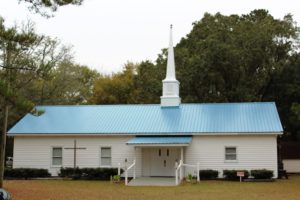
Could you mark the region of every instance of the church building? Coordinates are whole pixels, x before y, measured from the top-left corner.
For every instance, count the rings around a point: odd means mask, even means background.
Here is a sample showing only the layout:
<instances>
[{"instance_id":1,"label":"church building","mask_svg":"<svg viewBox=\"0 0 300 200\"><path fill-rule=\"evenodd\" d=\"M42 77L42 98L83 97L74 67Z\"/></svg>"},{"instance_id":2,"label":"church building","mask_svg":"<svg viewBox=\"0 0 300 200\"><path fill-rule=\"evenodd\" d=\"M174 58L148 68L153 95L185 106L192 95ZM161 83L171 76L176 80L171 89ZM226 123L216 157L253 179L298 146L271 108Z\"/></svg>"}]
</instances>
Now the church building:
<instances>
[{"instance_id":1,"label":"church building","mask_svg":"<svg viewBox=\"0 0 300 200\"><path fill-rule=\"evenodd\" d=\"M46 168L53 176L57 176L61 167L73 167L75 158L77 167L115 167L134 166L126 171L128 177L176 177L179 168L180 179L190 173L195 175L195 170L209 169L218 170L221 178L224 169L266 169L274 171L274 178L278 176L277 163L277 137L284 132L279 117L275 102L214 103L181 103L180 92L180 84L176 77L171 27L166 77L162 82L163 91L160 104L104 105L51 105L35 107L45 111L42 115L36 116L28 113L13 127L9 130L8 135L14 137L13 168Z\"/></svg>"}]
</instances>

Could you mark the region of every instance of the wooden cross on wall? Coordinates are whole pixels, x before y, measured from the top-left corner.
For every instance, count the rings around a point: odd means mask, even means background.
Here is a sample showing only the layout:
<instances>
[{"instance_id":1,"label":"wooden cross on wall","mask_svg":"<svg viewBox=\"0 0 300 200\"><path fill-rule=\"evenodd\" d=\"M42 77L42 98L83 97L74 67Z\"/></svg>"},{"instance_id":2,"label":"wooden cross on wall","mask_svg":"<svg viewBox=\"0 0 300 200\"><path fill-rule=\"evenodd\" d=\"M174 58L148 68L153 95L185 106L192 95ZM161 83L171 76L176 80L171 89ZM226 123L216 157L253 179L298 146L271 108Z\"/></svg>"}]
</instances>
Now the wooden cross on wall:
<instances>
[{"instance_id":1,"label":"wooden cross on wall","mask_svg":"<svg viewBox=\"0 0 300 200\"><path fill-rule=\"evenodd\" d=\"M67 147L63 149L69 150L73 150L74 152L74 172L76 168L76 162L77 150L86 150L86 148L84 147L77 147L77 142L78 141L74 140L74 147Z\"/></svg>"}]
</instances>

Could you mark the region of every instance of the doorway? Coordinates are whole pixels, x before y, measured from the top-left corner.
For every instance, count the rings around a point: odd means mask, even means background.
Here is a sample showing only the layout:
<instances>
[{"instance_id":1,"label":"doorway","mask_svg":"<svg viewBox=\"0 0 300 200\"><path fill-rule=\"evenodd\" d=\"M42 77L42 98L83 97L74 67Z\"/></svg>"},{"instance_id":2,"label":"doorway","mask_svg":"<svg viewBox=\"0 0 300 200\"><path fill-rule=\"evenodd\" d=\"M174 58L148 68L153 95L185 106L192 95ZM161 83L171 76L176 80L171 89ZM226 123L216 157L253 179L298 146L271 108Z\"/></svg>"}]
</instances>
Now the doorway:
<instances>
[{"instance_id":1,"label":"doorway","mask_svg":"<svg viewBox=\"0 0 300 200\"><path fill-rule=\"evenodd\" d=\"M175 176L175 165L176 161L179 162L180 158L180 148L173 148L163 147L160 147L156 148L143 148L143 176L148 176L167 177L171 177Z\"/></svg>"}]
</instances>

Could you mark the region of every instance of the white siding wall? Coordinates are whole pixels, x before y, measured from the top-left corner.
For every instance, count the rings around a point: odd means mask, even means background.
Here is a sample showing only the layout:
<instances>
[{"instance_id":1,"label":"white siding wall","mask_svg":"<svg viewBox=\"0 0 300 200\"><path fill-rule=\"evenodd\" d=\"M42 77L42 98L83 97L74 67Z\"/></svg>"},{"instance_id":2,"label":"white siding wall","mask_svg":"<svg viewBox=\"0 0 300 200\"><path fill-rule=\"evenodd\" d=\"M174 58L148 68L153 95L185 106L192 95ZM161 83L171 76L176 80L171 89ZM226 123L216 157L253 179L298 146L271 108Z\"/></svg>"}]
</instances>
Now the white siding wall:
<instances>
[{"instance_id":1,"label":"white siding wall","mask_svg":"<svg viewBox=\"0 0 300 200\"><path fill-rule=\"evenodd\" d=\"M284 160L283 161L284 165L284 169L289 173L300 173L300 159L286 159Z\"/></svg>"},{"instance_id":2,"label":"white siding wall","mask_svg":"<svg viewBox=\"0 0 300 200\"><path fill-rule=\"evenodd\" d=\"M266 169L273 170L276 178L277 176L277 141L275 135L265 136L258 136L193 136L192 142L190 146L186 147L185 152L185 156L184 162L188 164L195 164L200 163L200 169L212 169L217 170L221 172L225 169L244 169L248 170L255 169L260 169L264 168ZM225 146L233 146L237 147L237 162L230 163L225 161ZM194 173L194 170L188 169L188 167L185 171L186 175L189 173ZM222 177L222 173L218 175Z\"/></svg>"},{"instance_id":3,"label":"white siding wall","mask_svg":"<svg viewBox=\"0 0 300 200\"><path fill-rule=\"evenodd\" d=\"M14 156L13 167L16 168L20 167L37 168L44 168L49 170L52 175L56 176L60 168L51 166L52 147L73 147L75 138L77 141L77 147L86 147L86 150L77 150L77 167L100 167L100 147L111 147L112 151L112 167L118 167L118 163L124 164L125 157L128 159L128 164L132 164L135 157L137 162L136 169L136 175L141 176L141 149L126 145L126 143L132 136L104 137L98 137L94 136L88 137L45 137L47 136L39 137L24 137L16 136L14 139ZM63 149L63 167L73 167L73 157L74 151L72 150ZM132 169L128 174L132 177Z\"/></svg>"},{"instance_id":4,"label":"white siding wall","mask_svg":"<svg viewBox=\"0 0 300 200\"><path fill-rule=\"evenodd\" d=\"M37 168L43 168L48 169L55 176L60 168L51 166L51 151L53 146L58 147L73 147L73 141L77 138L77 146L88 148L85 150L77 150L77 165L80 167L100 167L100 147L112 147L112 167L117 167L120 162L123 166L125 158L129 159L127 164L131 164L135 157L137 162L136 167L136 176L142 176L142 164L145 165L145 161L142 163L142 155L147 156L146 152L142 153L142 148L136 148L125 144L133 136L104 136L100 137L96 136L86 137L70 137L65 136L55 137L24 137L16 136L14 139L14 168L22 167ZM249 170L266 168L274 171L275 177L277 177L277 144L275 135L265 136L193 136L192 144L184 149L184 163L191 164L195 164L199 161L201 169L214 169L221 172L225 169L245 169ZM225 146L237 146L237 162L231 163L225 162ZM73 150L69 150L63 149L63 167L73 167ZM184 174L192 173L195 171L187 168ZM132 176L132 169L129 175Z\"/></svg>"}]
</instances>

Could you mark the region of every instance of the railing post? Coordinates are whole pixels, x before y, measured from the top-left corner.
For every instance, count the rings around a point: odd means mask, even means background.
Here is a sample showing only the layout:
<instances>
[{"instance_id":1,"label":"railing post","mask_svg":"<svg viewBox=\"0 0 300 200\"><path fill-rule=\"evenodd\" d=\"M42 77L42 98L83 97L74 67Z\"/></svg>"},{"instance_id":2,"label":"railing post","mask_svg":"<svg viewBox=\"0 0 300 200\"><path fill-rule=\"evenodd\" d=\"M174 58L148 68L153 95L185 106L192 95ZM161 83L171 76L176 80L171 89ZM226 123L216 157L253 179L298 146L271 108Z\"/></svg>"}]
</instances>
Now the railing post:
<instances>
[{"instance_id":1,"label":"railing post","mask_svg":"<svg viewBox=\"0 0 300 200\"><path fill-rule=\"evenodd\" d=\"M134 169L133 174L133 179L136 179L136 165L135 167L136 163L136 160L134 160L134 166L132 167L134 167L133 171Z\"/></svg>"},{"instance_id":2,"label":"railing post","mask_svg":"<svg viewBox=\"0 0 300 200\"><path fill-rule=\"evenodd\" d=\"M180 164L179 173L179 180L181 181L183 179L182 175L183 177L182 170L183 162L184 161L180 160Z\"/></svg>"},{"instance_id":3,"label":"railing post","mask_svg":"<svg viewBox=\"0 0 300 200\"><path fill-rule=\"evenodd\" d=\"M200 182L200 166L198 161L197 166L197 182Z\"/></svg>"},{"instance_id":4,"label":"railing post","mask_svg":"<svg viewBox=\"0 0 300 200\"><path fill-rule=\"evenodd\" d=\"M177 186L177 181L178 183L177 178L177 174L178 162L176 160L175 164L174 169L175 167L175 183Z\"/></svg>"},{"instance_id":5,"label":"railing post","mask_svg":"<svg viewBox=\"0 0 300 200\"><path fill-rule=\"evenodd\" d=\"M178 171L176 167L175 172L175 185L178 185Z\"/></svg>"},{"instance_id":6,"label":"railing post","mask_svg":"<svg viewBox=\"0 0 300 200\"><path fill-rule=\"evenodd\" d=\"M122 175L121 174L121 170L120 167L121 169L120 165L122 164L118 163L118 176Z\"/></svg>"},{"instance_id":7,"label":"railing post","mask_svg":"<svg viewBox=\"0 0 300 200\"><path fill-rule=\"evenodd\" d=\"M128 183L128 171L126 167L125 169L125 185L129 184Z\"/></svg>"}]
</instances>

